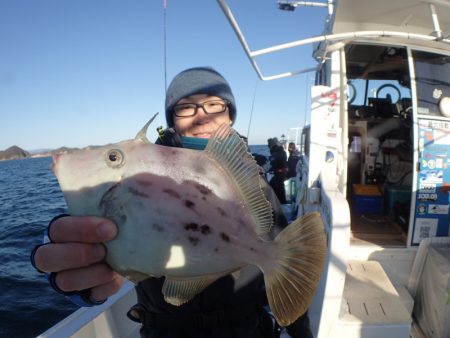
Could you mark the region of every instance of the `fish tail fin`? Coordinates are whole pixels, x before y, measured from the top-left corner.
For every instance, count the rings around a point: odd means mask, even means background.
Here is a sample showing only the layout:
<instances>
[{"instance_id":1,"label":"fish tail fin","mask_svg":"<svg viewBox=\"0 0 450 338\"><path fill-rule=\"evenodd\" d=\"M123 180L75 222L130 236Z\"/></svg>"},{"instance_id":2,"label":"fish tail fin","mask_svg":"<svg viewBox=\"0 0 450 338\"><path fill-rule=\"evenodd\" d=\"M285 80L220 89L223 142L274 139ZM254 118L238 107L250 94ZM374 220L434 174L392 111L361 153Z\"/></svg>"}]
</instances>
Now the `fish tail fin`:
<instances>
[{"instance_id":1,"label":"fish tail fin","mask_svg":"<svg viewBox=\"0 0 450 338\"><path fill-rule=\"evenodd\" d=\"M269 305L278 323L283 326L288 326L300 316L305 313L312 299L320 279L326 255L326 237L320 213L314 212L296 220L283 230L275 239L278 249L276 254L275 263L272 267L263 269L267 294Z\"/></svg>"}]
</instances>

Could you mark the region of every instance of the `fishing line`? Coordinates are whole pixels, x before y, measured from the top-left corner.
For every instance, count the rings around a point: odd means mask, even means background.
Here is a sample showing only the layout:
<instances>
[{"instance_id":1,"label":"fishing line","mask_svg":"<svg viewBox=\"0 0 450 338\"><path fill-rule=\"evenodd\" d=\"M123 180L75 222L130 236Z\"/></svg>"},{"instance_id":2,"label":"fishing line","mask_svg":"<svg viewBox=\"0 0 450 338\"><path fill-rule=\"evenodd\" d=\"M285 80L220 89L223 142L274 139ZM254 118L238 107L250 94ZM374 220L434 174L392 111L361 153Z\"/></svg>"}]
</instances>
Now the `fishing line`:
<instances>
[{"instance_id":1,"label":"fishing line","mask_svg":"<svg viewBox=\"0 0 450 338\"><path fill-rule=\"evenodd\" d=\"M247 140L249 139L249 135L252 122L252 118L253 114L255 100L256 96L258 81L258 79L257 78L255 85L254 93L252 103L250 114L250 117L248 127L247 136Z\"/></svg>"},{"instance_id":2,"label":"fishing line","mask_svg":"<svg viewBox=\"0 0 450 338\"><path fill-rule=\"evenodd\" d=\"M166 45L166 14L167 4L167 0L164 0L163 3L163 8L164 6L163 13L163 40L164 48L163 46L164 52L164 79L165 87L164 85L165 91L165 96L167 93L167 59L166 54L167 56Z\"/></svg>"}]
</instances>

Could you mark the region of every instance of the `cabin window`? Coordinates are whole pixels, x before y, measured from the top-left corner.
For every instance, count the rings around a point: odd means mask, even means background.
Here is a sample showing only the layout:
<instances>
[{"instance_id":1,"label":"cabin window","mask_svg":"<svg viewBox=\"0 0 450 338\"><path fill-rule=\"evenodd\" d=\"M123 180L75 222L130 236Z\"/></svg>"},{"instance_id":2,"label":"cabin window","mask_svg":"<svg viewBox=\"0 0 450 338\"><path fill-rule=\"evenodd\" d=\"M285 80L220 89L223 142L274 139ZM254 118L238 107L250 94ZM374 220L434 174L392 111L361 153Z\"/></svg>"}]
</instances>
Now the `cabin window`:
<instances>
[{"instance_id":1,"label":"cabin window","mask_svg":"<svg viewBox=\"0 0 450 338\"><path fill-rule=\"evenodd\" d=\"M416 80L418 103L418 115L438 116L442 116L439 110L439 101L444 97L450 97L450 56L443 55L420 51L413 51L413 56Z\"/></svg>"},{"instance_id":2,"label":"cabin window","mask_svg":"<svg viewBox=\"0 0 450 338\"><path fill-rule=\"evenodd\" d=\"M329 64L325 63L324 62L318 72L316 72L315 81L315 85L327 85L327 80L326 82L327 76L327 67L329 67Z\"/></svg>"},{"instance_id":3,"label":"cabin window","mask_svg":"<svg viewBox=\"0 0 450 338\"><path fill-rule=\"evenodd\" d=\"M301 135L301 150L303 154L309 158L310 154L309 143L310 145L310 127L308 126L304 128Z\"/></svg>"}]
</instances>

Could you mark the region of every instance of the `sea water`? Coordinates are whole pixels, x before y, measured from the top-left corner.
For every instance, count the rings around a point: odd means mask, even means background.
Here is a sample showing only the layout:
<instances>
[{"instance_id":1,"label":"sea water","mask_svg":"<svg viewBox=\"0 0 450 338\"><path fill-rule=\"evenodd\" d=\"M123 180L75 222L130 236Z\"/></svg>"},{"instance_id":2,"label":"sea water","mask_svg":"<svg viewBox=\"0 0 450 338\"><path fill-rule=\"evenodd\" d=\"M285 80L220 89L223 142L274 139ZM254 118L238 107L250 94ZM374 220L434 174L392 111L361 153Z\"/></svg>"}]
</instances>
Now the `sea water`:
<instances>
[{"instance_id":1,"label":"sea water","mask_svg":"<svg viewBox=\"0 0 450 338\"><path fill-rule=\"evenodd\" d=\"M0 337L17 338L35 337L75 311L78 307L61 295L57 293L48 285L45 275L38 272L31 266L29 256L35 245L42 243L43 236L49 221L56 215L67 212L65 201L56 179L51 171L51 157L18 160L0 161ZM250 146L251 152L268 155L267 146Z\"/></svg>"},{"instance_id":2,"label":"sea water","mask_svg":"<svg viewBox=\"0 0 450 338\"><path fill-rule=\"evenodd\" d=\"M50 169L51 158L33 158L21 160L0 161L0 311L0 337L35 337L74 311L77 307L50 288L44 275L39 273L31 266L29 256L35 245L42 243L43 235L50 219L59 214L66 212L65 202L57 182Z\"/></svg>"}]
</instances>

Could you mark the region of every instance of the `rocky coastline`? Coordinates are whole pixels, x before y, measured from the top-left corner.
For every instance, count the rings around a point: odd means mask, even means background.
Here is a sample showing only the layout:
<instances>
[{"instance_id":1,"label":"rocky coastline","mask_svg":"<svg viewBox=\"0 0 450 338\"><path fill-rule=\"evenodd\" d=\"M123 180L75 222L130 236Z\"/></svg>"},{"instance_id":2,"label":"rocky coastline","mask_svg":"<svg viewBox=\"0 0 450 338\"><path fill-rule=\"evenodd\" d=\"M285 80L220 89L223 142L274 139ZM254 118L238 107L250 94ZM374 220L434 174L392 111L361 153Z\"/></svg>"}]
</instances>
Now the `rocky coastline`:
<instances>
[{"instance_id":1,"label":"rocky coastline","mask_svg":"<svg viewBox=\"0 0 450 338\"><path fill-rule=\"evenodd\" d=\"M0 150L0 161L10 160L23 159L41 157L49 157L57 153L63 152L69 150L69 148L63 147L57 149L51 150L32 151L27 151L15 145L3 151Z\"/></svg>"},{"instance_id":2,"label":"rocky coastline","mask_svg":"<svg viewBox=\"0 0 450 338\"><path fill-rule=\"evenodd\" d=\"M12 146L7 149L2 151L0 151L0 160L8 160L19 159L30 158L31 154L28 152L17 146Z\"/></svg>"}]
</instances>

